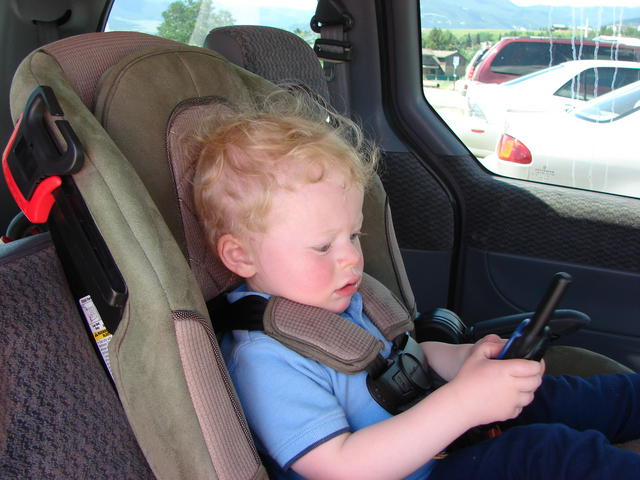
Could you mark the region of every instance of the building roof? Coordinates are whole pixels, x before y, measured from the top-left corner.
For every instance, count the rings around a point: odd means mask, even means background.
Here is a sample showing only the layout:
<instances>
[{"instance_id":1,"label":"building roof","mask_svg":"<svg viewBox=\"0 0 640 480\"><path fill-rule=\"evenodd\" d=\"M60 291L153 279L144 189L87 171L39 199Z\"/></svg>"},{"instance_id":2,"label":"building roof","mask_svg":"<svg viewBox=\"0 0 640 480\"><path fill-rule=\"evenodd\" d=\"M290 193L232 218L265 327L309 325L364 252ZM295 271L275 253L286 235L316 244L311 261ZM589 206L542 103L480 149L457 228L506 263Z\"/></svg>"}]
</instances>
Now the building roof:
<instances>
[{"instance_id":1,"label":"building roof","mask_svg":"<svg viewBox=\"0 0 640 480\"><path fill-rule=\"evenodd\" d=\"M456 50L439 50L423 48L422 50L422 54L425 55L431 55L437 57L437 58L442 59L449 57L453 55L459 55L459 52Z\"/></svg>"}]
</instances>

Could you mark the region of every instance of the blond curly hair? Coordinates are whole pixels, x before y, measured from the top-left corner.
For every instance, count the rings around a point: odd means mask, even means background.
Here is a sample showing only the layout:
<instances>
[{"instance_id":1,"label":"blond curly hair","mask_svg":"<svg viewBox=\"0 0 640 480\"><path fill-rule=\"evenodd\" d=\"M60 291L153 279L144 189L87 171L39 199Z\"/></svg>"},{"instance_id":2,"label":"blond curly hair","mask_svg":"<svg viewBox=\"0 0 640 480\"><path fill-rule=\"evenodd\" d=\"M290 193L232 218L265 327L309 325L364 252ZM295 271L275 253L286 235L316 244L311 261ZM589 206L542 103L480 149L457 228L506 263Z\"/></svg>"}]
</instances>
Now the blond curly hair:
<instances>
[{"instance_id":1,"label":"blond curly hair","mask_svg":"<svg viewBox=\"0 0 640 480\"><path fill-rule=\"evenodd\" d=\"M366 189L375 171L378 161L378 149L364 139L362 132L354 122L327 109L307 95L278 91L264 99L256 106L245 107L213 120L216 126L200 137L200 150L194 177L194 197L196 210L210 245L215 253L217 240L226 233L241 235L251 232L264 232L273 194L279 189L293 190L307 184L321 182L332 172L339 172L347 180L348 186Z\"/></svg>"}]
</instances>

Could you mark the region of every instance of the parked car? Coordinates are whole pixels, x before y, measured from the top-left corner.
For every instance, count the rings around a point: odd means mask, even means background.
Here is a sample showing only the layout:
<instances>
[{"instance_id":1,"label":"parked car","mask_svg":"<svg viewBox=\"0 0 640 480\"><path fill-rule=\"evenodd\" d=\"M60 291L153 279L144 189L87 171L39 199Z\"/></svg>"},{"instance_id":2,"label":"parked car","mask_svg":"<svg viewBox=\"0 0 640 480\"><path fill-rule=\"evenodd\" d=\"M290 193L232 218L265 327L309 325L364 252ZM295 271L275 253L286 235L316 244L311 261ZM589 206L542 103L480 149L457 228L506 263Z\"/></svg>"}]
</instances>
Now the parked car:
<instances>
[{"instance_id":1,"label":"parked car","mask_svg":"<svg viewBox=\"0 0 640 480\"><path fill-rule=\"evenodd\" d=\"M485 57L491 48L491 44L483 44L474 54L471 59L468 63L465 72L464 81L462 89L465 95L469 86L472 81L476 68Z\"/></svg>"},{"instance_id":2,"label":"parked car","mask_svg":"<svg viewBox=\"0 0 640 480\"><path fill-rule=\"evenodd\" d=\"M497 147L496 153L485 158L482 162L494 172L511 177L598 191L603 191L640 198L640 183L637 179L640 174L640 156L638 152L636 137L640 123L640 82L636 82L589 102L572 112L563 112L514 116L510 119Z\"/></svg>"},{"instance_id":3,"label":"parked car","mask_svg":"<svg viewBox=\"0 0 640 480\"><path fill-rule=\"evenodd\" d=\"M467 109L468 119L462 121L456 132L477 157L483 157L493 152L500 134L503 130L505 121L510 114L524 112L528 113L570 109L583 102L640 79L640 62L629 62L605 60L578 60L560 64L501 84L487 84L475 83L470 86L467 95Z\"/></svg>"},{"instance_id":4,"label":"parked car","mask_svg":"<svg viewBox=\"0 0 640 480\"><path fill-rule=\"evenodd\" d=\"M476 66L472 79L474 82L491 83L500 83L555 65L569 61L587 59L611 59L627 61L640 61L640 47L632 45L621 44L616 42L594 41L567 38L537 37L533 38L523 37L506 37L497 42L483 57L482 62Z\"/></svg>"}]
</instances>

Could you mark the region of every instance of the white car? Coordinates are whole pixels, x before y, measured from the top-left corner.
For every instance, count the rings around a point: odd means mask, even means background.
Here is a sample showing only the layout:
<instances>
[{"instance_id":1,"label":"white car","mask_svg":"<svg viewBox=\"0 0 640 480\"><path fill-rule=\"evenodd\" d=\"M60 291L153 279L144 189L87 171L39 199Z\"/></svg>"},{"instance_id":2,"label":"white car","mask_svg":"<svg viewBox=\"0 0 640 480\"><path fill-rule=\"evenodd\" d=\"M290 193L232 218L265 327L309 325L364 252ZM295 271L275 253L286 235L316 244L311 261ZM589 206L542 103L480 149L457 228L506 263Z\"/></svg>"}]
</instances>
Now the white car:
<instances>
[{"instance_id":1,"label":"white car","mask_svg":"<svg viewBox=\"0 0 640 480\"><path fill-rule=\"evenodd\" d=\"M609 60L578 60L559 64L501 84L472 83L469 87L467 95L467 114L455 130L458 135L476 156L483 157L493 152L500 134L504 129L506 119L513 113L528 113L570 110L584 102L633 82L640 80L640 62L633 62Z\"/></svg>"},{"instance_id":2,"label":"white car","mask_svg":"<svg viewBox=\"0 0 640 480\"><path fill-rule=\"evenodd\" d=\"M554 114L519 115L511 117L494 153L480 161L491 171L506 176L591 190L602 191L640 198L640 155L636 136L640 130L640 82L636 82L589 102L572 112L561 112Z\"/></svg>"}]
</instances>

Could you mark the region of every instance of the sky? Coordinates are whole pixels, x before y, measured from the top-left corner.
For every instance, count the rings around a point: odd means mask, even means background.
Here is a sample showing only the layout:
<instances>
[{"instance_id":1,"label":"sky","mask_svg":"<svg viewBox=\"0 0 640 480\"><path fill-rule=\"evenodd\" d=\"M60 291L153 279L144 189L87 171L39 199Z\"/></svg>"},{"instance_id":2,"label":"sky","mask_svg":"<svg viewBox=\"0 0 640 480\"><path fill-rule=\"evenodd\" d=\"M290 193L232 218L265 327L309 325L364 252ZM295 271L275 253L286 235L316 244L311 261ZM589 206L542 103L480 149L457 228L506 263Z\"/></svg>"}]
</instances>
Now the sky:
<instances>
[{"instance_id":1,"label":"sky","mask_svg":"<svg viewBox=\"0 0 640 480\"><path fill-rule=\"evenodd\" d=\"M599 0L510 0L515 4L523 6L538 5L571 6L598 6L606 3L610 6L631 6L640 7L640 0L611 0L607 1ZM315 9L316 0L270 0L269 5L273 7L283 7L306 10L309 9ZM264 1L254 0L235 0L233 1L217 0L215 4L223 4L249 6L264 5Z\"/></svg>"},{"instance_id":2,"label":"sky","mask_svg":"<svg viewBox=\"0 0 640 480\"><path fill-rule=\"evenodd\" d=\"M538 5L571 6L597 6L607 4L610 6L625 6L640 7L640 0L511 0L512 3L523 6ZM311 9L315 10L316 0L270 0L268 4L273 7L282 7L305 10ZM214 5L253 7L266 4L264 0L214 0ZM149 3L169 4L171 0L145 0Z\"/></svg>"},{"instance_id":3,"label":"sky","mask_svg":"<svg viewBox=\"0 0 640 480\"><path fill-rule=\"evenodd\" d=\"M160 13L174 0L116 0L116 6L112 14L112 21L119 22L128 28L153 33L161 22ZM317 0L212 0L213 5L217 8L226 10L230 12L238 24L261 24L260 15L258 7L267 5L272 8L286 8L302 11L310 15L315 11ZM604 5L626 7L640 7L640 0L510 0L514 4L522 6L543 5L585 7L586 6L600 6ZM131 19L126 10L138 11L142 3L149 17ZM124 11L117 7L123 6Z\"/></svg>"},{"instance_id":4,"label":"sky","mask_svg":"<svg viewBox=\"0 0 640 480\"><path fill-rule=\"evenodd\" d=\"M264 0L214 0L213 5L217 8L229 10L238 23L245 23L250 24L259 22L259 12L257 7L268 5L271 8L287 8L314 12L317 4L317 0L269 0L268 2Z\"/></svg>"},{"instance_id":5,"label":"sky","mask_svg":"<svg viewBox=\"0 0 640 480\"><path fill-rule=\"evenodd\" d=\"M611 0L607 1L599 0L511 0L512 3L521 6L543 5L564 6L571 6L582 7L607 5L612 6L640 7L640 0Z\"/></svg>"},{"instance_id":6,"label":"sky","mask_svg":"<svg viewBox=\"0 0 640 480\"><path fill-rule=\"evenodd\" d=\"M239 23L257 23L258 15L256 7L263 6L267 3L271 7L281 7L314 12L317 0L270 0L268 3L263 0L213 0L213 4L217 7L225 9L230 11ZM605 4L609 6L623 6L640 7L640 0L511 0L512 3L521 6L544 5L585 7L586 6L601 6Z\"/></svg>"},{"instance_id":7,"label":"sky","mask_svg":"<svg viewBox=\"0 0 640 480\"><path fill-rule=\"evenodd\" d=\"M514 4L522 6L541 5L568 6L599 6L605 4L612 6L623 6L640 7L640 0L544 0L511 0ZM316 0L270 0L269 5L273 7L284 7L304 10L315 9ZM229 6L249 6L264 5L264 1L254 0L217 0L214 4L226 4Z\"/></svg>"}]
</instances>

